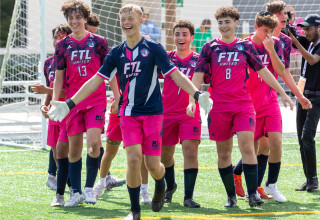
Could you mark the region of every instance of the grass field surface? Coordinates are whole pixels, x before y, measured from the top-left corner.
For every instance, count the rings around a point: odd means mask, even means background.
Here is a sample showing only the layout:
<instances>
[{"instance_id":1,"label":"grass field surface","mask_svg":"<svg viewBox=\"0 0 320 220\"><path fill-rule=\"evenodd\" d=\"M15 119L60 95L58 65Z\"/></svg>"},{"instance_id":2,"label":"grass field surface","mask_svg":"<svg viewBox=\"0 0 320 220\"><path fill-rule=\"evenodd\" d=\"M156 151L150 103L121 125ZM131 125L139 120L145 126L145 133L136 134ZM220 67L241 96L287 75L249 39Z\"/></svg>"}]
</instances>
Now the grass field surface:
<instances>
[{"instance_id":1,"label":"grass field surface","mask_svg":"<svg viewBox=\"0 0 320 220\"><path fill-rule=\"evenodd\" d=\"M200 209L191 209L183 207L184 188L183 183L183 159L181 146L177 145L175 157L176 179L178 188L173 197L173 203L164 205L160 213L152 213L151 206L142 204L142 219L271 219L320 219L320 193L296 192L294 189L305 181L300 157L299 146L296 138L284 138L283 143L283 153L282 166L277 186L288 199L287 203L278 203L273 200L267 200L263 207L255 208L250 208L247 202L242 198L238 197L238 207L230 209L223 208L226 201L226 193L217 169L217 157L215 144L208 140L203 140L199 149L199 171L194 194L194 200L202 205ZM0 146L0 219L121 219L129 213L130 203L126 186L118 187L106 192L95 205L85 204L75 208L54 208L50 206L55 194L55 192L46 187L48 160L49 153L45 150L29 150L4 146ZM112 174L120 178L125 178L126 160L125 152L122 148L115 158L111 167ZM233 154L233 163L236 164L240 158L239 150L235 139ZM154 180L149 176L149 191L152 197L154 186ZM85 160L83 161L82 186L84 188L85 174ZM69 191L65 195L65 201L69 200ZM82 158L85 158L86 150L84 149ZM319 136L316 142L320 142ZM267 171L264 180L266 181Z\"/></svg>"}]
</instances>

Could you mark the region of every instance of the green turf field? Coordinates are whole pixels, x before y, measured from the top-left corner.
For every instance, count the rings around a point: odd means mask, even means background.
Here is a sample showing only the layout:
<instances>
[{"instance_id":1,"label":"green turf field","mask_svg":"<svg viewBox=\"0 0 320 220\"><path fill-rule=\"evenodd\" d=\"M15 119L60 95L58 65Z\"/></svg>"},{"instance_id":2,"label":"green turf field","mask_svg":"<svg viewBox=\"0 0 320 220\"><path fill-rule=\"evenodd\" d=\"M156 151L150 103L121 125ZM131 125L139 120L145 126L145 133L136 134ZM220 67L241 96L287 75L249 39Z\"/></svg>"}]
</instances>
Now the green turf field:
<instances>
[{"instance_id":1,"label":"green turf field","mask_svg":"<svg viewBox=\"0 0 320 220\"><path fill-rule=\"evenodd\" d=\"M142 219L224 219L228 218L241 219L320 219L320 193L297 192L293 190L305 181L301 165L300 153L296 138L288 138L283 140L283 154L282 167L277 186L287 198L288 202L281 204L272 200L267 201L263 207L255 208L250 208L244 198L238 198L238 208L227 209L223 206L226 200L226 194L217 169L217 160L216 151L213 142L206 140L202 141L199 151L199 172L194 195L194 200L200 203L202 207L198 209L190 209L183 207L183 161L181 147L177 147L175 159L176 163L176 180L179 187L174 195L172 204L165 204L163 209L158 213L152 212L150 205L142 205ZM48 151L44 150L37 151L11 147L0 146L0 219L120 219L126 215L130 208L128 193L125 185L106 192L101 198L96 205L85 204L75 208L54 208L50 205L56 193L45 186L48 162ZM112 174L121 178L125 178L125 172L126 164L125 151L121 149L112 164ZM240 156L235 139L235 145L233 153L233 164L237 162ZM149 191L152 197L154 182L150 176ZM85 172L82 174L82 186L84 186ZM65 195L67 201L69 197L68 190ZM85 161L82 168L85 170ZM85 158L85 150L82 158ZM319 137L316 142L320 142Z\"/></svg>"}]
</instances>

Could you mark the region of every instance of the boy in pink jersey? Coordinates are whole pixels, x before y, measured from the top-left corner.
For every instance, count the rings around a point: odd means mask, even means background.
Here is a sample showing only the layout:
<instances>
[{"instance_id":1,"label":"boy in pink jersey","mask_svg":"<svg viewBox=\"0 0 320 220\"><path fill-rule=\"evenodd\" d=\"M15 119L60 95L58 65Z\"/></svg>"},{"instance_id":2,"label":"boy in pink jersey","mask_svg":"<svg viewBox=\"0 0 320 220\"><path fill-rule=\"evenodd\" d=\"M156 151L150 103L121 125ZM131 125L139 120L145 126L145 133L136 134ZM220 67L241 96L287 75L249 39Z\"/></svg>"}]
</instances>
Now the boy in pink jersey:
<instances>
[{"instance_id":1,"label":"boy in pink jersey","mask_svg":"<svg viewBox=\"0 0 320 220\"><path fill-rule=\"evenodd\" d=\"M142 157L144 157L145 164L151 175L155 180L155 189L151 207L154 212L159 212L163 207L165 196L165 184L164 177L165 169L161 162L161 137L163 113L162 101L158 75L154 70L156 64L163 72L162 76L171 76L179 86L193 96L199 103L201 107L208 111L212 106L207 93L201 94L184 74L178 71L174 65L170 60L164 48L158 43L141 36L139 28L142 22L142 12L140 6L129 4L121 8L119 14L121 27L126 37L124 42L114 47L108 54L103 65L94 77L89 80L73 97L65 102L52 101L51 103L54 107L48 114L52 119L61 121L68 113L72 109L80 102L94 92L105 79L112 80L116 74L119 76L119 87L121 91L120 100L115 100L119 105L120 125L122 133L124 145L127 155L127 184L131 205L131 211L125 219L140 219L141 211L139 200L139 196L141 180L141 176L140 172L141 168Z\"/></svg>"},{"instance_id":2,"label":"boy in pink jersey","mask_svg":"<svg viewBox=\"0 0 320 220\"><path fill-rule=\"evenodd\" d=\"M70 113L66 119L67 133L69 140L69 174L73 190L73 194L70 199L65 205L65 207L73 207L83 202L95 204L96 200L93 194L93 186L98 171L101 142L100 136L103 131L105 120L105 112L106 104L105 87L102 83L93 94L81 103L74 109ZM91 33L85 30L85 24L90 14L90 10L88 6L80 1L67 1L62 5L62 10L70 28L72 29L72 33L58 43L56 49L54 58L57 70L54 86L53 100L58 100L64 79L64 74L66 74L66 85L65 94L67 99L73 96L85 82L87 82L97 71L100 67L108 51L108 45L105 38ZM86 163L87 171L87 176L83 196L81 189L81 175L82 161L81 156L83 144L83 132L87 133L87 147L88 151Z\"/></svg>"},{"instance_id":3,"label":"boy in pink jersey","mask_svg":"<svg viewBox=\"0 0 320 220\"><path fill-rule=\"evenodd\" d=\"M177 185L175 181L174 164L174 159L175 145L181 142L184 158L184 207L199 208L200 204L196 203L192 198L198 171L198 145L200 144L201 132L200 112L198 103L196 108L195 117L191 117L186 114L186 109L189 103L189 94L184 91L168 76L164 81L162 96L163 96L164 119L163 124L163 133L162 140L163 144L161 154L161 161L164 165L166 170L165 177L167 185L165 198L165 202L171 203L173 193L177 190ZM177 68L191 80L193 76L196 65L199 55L190 49L190 45L194 38L194 26L190 21L184 20L178 20L173 27L173 39L176 46L176 50L167 53Z\"/></svg>"},{"instance_id":4,"label":"boy in pink jersey","mask_svg":"<svg viewBox=\"0 0 320 220\"><path fill-rule=\"evenodd\" d=\"M218 161L218 166L220 175L227 191L228 199L225 205L227 207L236 207L236 200L231 155L233 144L233 134L237 133L239 146L243 159L243 165L248 191L250 207L262 205L264 202L256 195L257 183L257 162L254 147L255 115L250 95L247 89L246 82L248 78L247 65L260 74L263 80L279 92L285 105L289 103L292 109L293 103L270 72L265 68L252 44L249 40L242 40L235 37L235 29L238 24L240 16L239 11L231 6L223 6L216 11L215 16L218 22L218 27L222 36L204 45L201 51L194 76L192 82L199 88L206 72L209 72L210 78L210 84L212 88L211 97L213 100L213 107L209 114L208 120L209 134L211 140L215 140L217 145ZM191 116L195 110L194 100L190 98L190 103L187 110Z\"/></svg>"},{"instance_id":5,"label":"boy in pink jersey","mask_svg":"<svg viewBox=\"0 0 320 220\"><path fill-rule=\"evenodd\" d=\"M256 145L256 149L259 149L257 154L258 166L258 191L262 198L271 198L263 192L265 191L273 196L276 201L285 202L286 199L277 188L276 184L280 170L282 150L282 119L277 100L275 95L275 91L269 90L273 95L263 95L264 98L268 104L273 106L273 108L265 108L265 106L260 107L256 107L257 115L260 119L257 125L257 132L255 137ZM279 39L281 43L283 53L281 59L284 60L285 71L279 71L274 68L278 75L280 75L285 83L293 93L304 108L307 109L311 107L310 101L304 97L297 87L289 71L290 61L291 39L280 31L285 27L286 23L285 9L286 5L283 1L275 1L267 4L267 10L278 18L278 24L274 29L273 36ZM269 169L268 180L265 185L264 189L260 187L268 161L269 161ZM237 166L235 169L235 173L237 174L241 173L241 166ZM279 65L272 59L273 67L278 67ZM255 100L262 99L254 96L253 99ZM265 88L264 92L268 92L268 88ZM275 55L270 58L276 58ZM267 116L268 120L264 121ZM240 184L240 180L236 182ZM265 137L267 133L268 138ZM268 157L270 151L270 157Z\"/></svg>"}]
</instances>

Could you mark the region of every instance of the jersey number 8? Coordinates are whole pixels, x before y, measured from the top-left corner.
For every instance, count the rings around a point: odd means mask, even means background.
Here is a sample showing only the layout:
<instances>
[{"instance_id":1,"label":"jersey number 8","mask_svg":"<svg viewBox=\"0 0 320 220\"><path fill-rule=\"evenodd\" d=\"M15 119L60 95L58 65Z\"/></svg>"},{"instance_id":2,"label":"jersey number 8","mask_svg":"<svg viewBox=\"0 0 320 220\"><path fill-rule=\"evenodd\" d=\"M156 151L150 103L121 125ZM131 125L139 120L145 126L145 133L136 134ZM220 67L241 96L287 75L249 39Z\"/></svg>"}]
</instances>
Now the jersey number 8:
<instances>
[{"instance_id":1,"label":"jersey number 8","mask_svg":"<svg viewBox=\"0 0 320 220\"><path fill-rule=\"evenodd\" d=\"M227 68L226 71L226 79L230 79L231 77L231 68Z\"/></svg>"}]
</instances>

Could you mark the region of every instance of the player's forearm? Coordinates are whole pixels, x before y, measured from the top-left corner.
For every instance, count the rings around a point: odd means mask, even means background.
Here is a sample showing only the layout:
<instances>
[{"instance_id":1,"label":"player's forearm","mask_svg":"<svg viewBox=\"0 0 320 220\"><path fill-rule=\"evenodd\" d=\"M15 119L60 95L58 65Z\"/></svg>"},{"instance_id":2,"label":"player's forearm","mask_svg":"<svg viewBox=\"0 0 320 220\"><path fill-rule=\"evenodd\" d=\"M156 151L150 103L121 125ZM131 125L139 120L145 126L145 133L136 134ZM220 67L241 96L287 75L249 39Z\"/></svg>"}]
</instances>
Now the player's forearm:
<instances>
[{"instance_id":1,"label":"player's forearm","mask_svg":"<svg viewBox=\"0 0 320 220\"><path fill-rule=\"evenodd\" d=\"M271 51L269 51L270 58L272 63L272 65L274 69L279 76L283 76L284 75L285 67L283 63L280 59L275 50L274 49Z\"/></svg>"},{"instance_id":2,"label":"player's forearm","mask_svg":"<svg viewBox=\"0 0 320 220\"><path fill-rule=\"evenodd\" d=\"M189 78L180 72L181 71L176 70L175 71L170 74L170 75L176 84L182 89L190 95L193 96L198 89L196 87L189 79Z\"/></svg>"},{"instance_id":3,"label":"player's forearm","mask_svg":"<svg viewBox=\"0 0 320 220\"><path fill-rule=\"evenodd\" d=\"M120 94L119 91L116 77L112 77L114 78L110 81L109 80L109 84L114 95L114 99L117 100L121 99L120 98Z\"/></svg>"},{"instance_id":4,"label":"player's forearm","mask_svg":"<svg viewBox=\"0 0 320 220\"><path fill-rule=\"evenodd\" d=\"M301 54L304 58L310 65L313 65L320 61L319 57L320 58L319 56L317 57L314 55L310 53L302 46L298 40L294 41L293 42Z\"/></svg>"},{"instance_id":5,"label":"player's forearm","mask_svg":"<svg viewBox=\"0 0 320 220\"><path fill-rule=\"evenodd\" d=\"M64 79L64 71L62 70L57 70L55 74L55 78L54 83L52 99L53 100L57 101L59 99L63 85Z\"/></svg>"},{"instance_id":6,"label":"player's forearm","mask_svg":"<svg viewBox=\"0 0 320 220\"><path fill-rule=\"evenodd\" d=\"M42 105L47 106L50 104L51 99L51 95L47 94L46 93L45 98L42 104Z\"/></svg>"},{"instance_id":7,"label":"player's forearm","mask_svg":"<svg viewBox=\"0 0 320 220\"><path fill-rule=\"evenodd\" d=\"M72 100L76 105L86 98L95 91L96 91L101 84L102 83L104 82L103 78L99 77L97 74L95 75L85 83L82 86L75 95L71 98Z\"/></svg>"},{"instance_id":8,"label":"player's forearm","mask_svg":"<svg viewBox=\"0 0 320 220\"><path fill-rule=\"evenodd\" d=\"M284 82L297 98L297 99L301 99L303 96L303 95L298 88L291 74L290 73L289 69L285 69L285 73L282 77L282 78Z\"/></svg>"},{"instance_id":9,"label":"player's forearm","mask_svg":"<svg viewBox=\"0 0 320 220\"><path fill-rule=\"evenodd\" d=\"M259 71L258 72L260 76L264 81L265 82L272 88L277 91L280 95L284 95L285 93L285 92L281 86L275 78L267 68L264 68Z\"/></svg>"},{"instance_id":10,"label":"player's forearm","mask_svg":"<svg viewBox=\"0 0 320 220\"><path fill-rule=\"evenodd\" d=\"M203 80L204 73L200 72L195 72L197 73L194 73L192 80L192 84L198 89L199 89ZM193 95L189 95L189 103L194 103L195 101L194 97Z\"/></svg>"}]
</instances>

